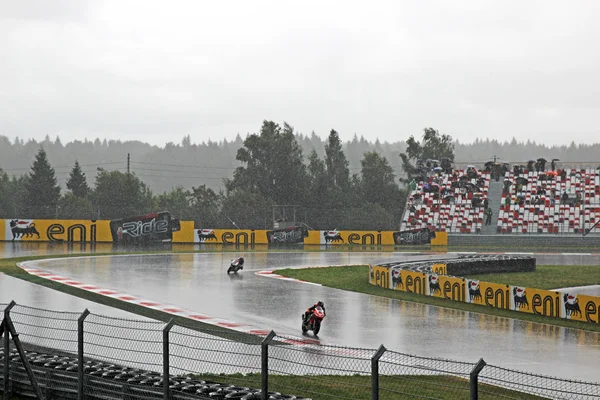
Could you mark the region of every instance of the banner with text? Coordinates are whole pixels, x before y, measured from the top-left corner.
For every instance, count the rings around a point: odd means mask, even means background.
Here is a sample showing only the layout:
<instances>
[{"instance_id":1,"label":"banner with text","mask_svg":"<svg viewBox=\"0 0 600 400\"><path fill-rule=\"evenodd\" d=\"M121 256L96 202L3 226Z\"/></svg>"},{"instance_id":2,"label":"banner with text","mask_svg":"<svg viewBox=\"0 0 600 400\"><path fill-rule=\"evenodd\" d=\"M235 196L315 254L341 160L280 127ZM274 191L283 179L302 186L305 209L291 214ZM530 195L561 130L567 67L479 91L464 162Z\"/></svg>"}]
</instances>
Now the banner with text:
<instances>
[{"instance_id":1,"label":"banner with text","mask_svg":"<svg viewBox=\"0 0 600 400\"><path fill-rule=\"evenodd\" d=\"M550 317L562 318L585 322L600 324L600 297L576 293L554 291L495 283L444 275L446 264L432 260L432 272L428 273L405 269L398 263L392 263L369 266L369 282L379 287L474 304Z\"/></svg>"},{"instance_id":2,"label":"banner with text","mask_svg":"<svg viewBox=\"0 0 600 400\"><path fill-rule=\"evenodd\" d=\"M66 242L112 242L112 237L109 225L111 221L103 220L59 220L29 219L13 219L9 220L1 220L4 224L4 240L9 241L37 241Z\"/></svg>"}]
</instances>

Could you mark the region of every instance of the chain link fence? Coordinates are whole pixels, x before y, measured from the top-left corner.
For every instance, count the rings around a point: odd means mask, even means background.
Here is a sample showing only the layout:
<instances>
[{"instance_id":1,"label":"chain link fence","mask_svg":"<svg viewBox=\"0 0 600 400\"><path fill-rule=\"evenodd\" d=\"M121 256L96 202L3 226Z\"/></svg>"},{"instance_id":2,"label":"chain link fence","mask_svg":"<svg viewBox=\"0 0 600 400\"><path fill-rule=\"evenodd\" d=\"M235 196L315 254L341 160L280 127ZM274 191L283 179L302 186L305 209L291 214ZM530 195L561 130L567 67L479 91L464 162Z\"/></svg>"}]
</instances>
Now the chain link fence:
<instances>
[{"instance_id":1,"label":"chain link fence","mask_svg":"<svg viewBox=\"0 0 600 400\"><path fill-rule=\"evenodd\" d=\"M448 398L462 399L469 396L469 385L470 373L473 368L473 364L444 359L420 357L386 350L379 362L380 383L379 387L382 399L413 398L438 398L441 392Z\"/></svg>"},{"instance_id":2,"label":"chain link fence","mask_svg":"<svg viewBox=\"0 0 600 400\"><path fill-rule=\"evenodd\" d=\"M310 340L302 340L287 336L275 335L268 344L268 360L269 390L282 393L292 393L297 396L316 399L334 399L338 398L359 399L369 399L371 394L371 359L374 350L334 346L322 346Z\"/></svg>"},{"instance_id":3,"label":"chain link fence","mask_svg":"<svg viewBox=\"0 0 600 400\"><path fill-rule=\"evenodd\" d=\"M202 330L146 319L124 319L92 314L85 310L82 314L39 309L20 305L0 303L3 310L2 330L0 390L6 396L14 394L36 398L109 399L272 399L433 399L600 399L600 384L544 376L486 364L483 360L473 363L412 355L388 350L382 346L378 349L365 349L321 344L316 340L306 337L295 337L260 331L250 334L217 330Z\"/></svg>"},{"instance_id":4,"label":"chain link fence","mask_svg":"<svg viewBox=\"0 0 600 400\"><path fill-rule=\"evenodd\" d=\"M494 398L505 399L519 399L518 393L526 393L544 398L569 399L581 399L600 398L600 385L595 383L587 383L579 381L551 377L530 373L508 369L492 365L486 365L479 375L478 380L482 383L479 387L479 392Z\"/></svg>"}]
</instances>

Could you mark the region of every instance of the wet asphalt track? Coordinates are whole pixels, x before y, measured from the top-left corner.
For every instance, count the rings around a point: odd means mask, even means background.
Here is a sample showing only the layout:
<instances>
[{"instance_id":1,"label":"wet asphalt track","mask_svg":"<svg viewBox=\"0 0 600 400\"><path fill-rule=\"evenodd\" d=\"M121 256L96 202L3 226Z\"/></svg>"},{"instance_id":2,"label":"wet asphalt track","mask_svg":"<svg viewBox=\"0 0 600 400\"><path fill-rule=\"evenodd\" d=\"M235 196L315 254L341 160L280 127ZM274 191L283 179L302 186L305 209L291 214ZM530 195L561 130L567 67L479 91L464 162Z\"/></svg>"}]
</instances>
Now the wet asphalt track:
<instances>
[{"instance_id":1,"label":"wet asphalt track","mask_svg":"<svg viewBox=\"0 0 600 400\"><path fill-rule=\"evenodd\" d=\"M319 336L321 343L371 348L384 344L388 349L425 356L440 357L472 362L482 357L489 363L504 367L568 378L600 382L600 333L593 333L422 305L305 284L255 276L254 271L287 267L371 263L381 261L437 257L433 256L418 256L387 252L314 253L245 253L246 268L237 275L227 275L226 271L233 254L214 254L132 255L109 257L67 259L39 262L37 267L78 280L194 311L253 325L259 328L272 329L281 334L300 335L300 314L318 299L326 303L328 314ZM577 255L538 256L538 264L600 264L600 257ZM45 307L56 307L46 302Z\"/></svg>"}]
</instances>

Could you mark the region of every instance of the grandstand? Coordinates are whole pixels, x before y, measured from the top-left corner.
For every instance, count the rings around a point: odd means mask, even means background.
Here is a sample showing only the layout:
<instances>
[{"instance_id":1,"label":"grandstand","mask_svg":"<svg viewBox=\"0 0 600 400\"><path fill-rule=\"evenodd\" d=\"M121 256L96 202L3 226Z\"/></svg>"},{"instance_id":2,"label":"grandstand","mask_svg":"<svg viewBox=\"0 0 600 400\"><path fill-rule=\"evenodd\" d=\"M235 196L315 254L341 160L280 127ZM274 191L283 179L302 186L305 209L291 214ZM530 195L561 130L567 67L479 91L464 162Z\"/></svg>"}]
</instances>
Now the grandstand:
<instances>
[{"instance_id":1,"label":"grandstand","mask_svg":"<svg viewBox=\"0 0 600 400\"><path fill-rule=\"evenodd\" d=\"M577 235L600 232L600 170L588 168L567 168L555 171L541 171L515 168L506 171L501 179L490 179L490 173L486 171L478 171L473 165L449 173L431 171L411 188L408 198L400 229L407 230L427 228L431 230L456 234L524 234ZM492 225L484 226L484 208L483 203L486 199L493 212Z\"/></svg>"},{"instance_id":2,"label":"grandstand","mask_svg":"<svg viewBox=\"0 0 600 400\"><path fill-rule=\"evenodd\" d=\"M455 171L449 174L439 172L431 175L427 180L419 182L416 187L409 195L407 206L402 222L401 230L407 230L427 228L441 232L462 233L479 233L483 225L484 211L483 202L487 199L490 182L490 173L479 173L473 166L463 170Z\"/></svg>"},{"instance_id":3,"label":"grandstand","mask_svg":"<svg viewBox=\"0 0 600 400\"><path fill-rule=\"evenodd\" d=\"M576 234L586 233L590 230L597 231L596 223L600 220L600 171L592 169L565 169L558 172L524 171L516 175L513 171L505 173L505 182L509 183L509 190L502 194L499 216L497 223L497 233L548 233L559 234L567 233Z\"/></svg>"}]
</instances>

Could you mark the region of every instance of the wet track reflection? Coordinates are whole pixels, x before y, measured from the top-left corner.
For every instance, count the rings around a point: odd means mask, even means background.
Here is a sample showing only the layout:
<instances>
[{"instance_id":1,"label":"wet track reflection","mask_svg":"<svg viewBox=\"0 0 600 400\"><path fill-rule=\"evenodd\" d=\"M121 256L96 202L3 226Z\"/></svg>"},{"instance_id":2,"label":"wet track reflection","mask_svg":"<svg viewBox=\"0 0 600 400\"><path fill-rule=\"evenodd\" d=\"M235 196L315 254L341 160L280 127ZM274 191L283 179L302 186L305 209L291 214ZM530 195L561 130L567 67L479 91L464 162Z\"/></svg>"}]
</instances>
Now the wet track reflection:
<instances>
[{"instance_id":1,"label":"wet track reflection","mask_svg":"<svg viewBox=\"0 0 600 400\"><path fill-rule=\"evenodd\" d=\"M253 271L286 267L372 263L382 261L438 257L432 255L419 256L387 252L291 253L244 253L247 268L236 276L225 273L233 254L214 253L145 255L128 255L109 257L93 257L40 261L36 267L78 280L194 311L253 325L263 329L272 329L281 334L300 335L300 316L306 307L321 299L327 304L328 315L319 336L321 343L371 348L384 344L388 349L425 356L440 357L472 362L482 357L489 363L511 368L557 376L600 382L600 334L417 304L316 286L255 276ZM591 256L542 256L538 263L557 263L577 261L588 264L600 264L598 258Z\"/></svg>"}]
</instances>

